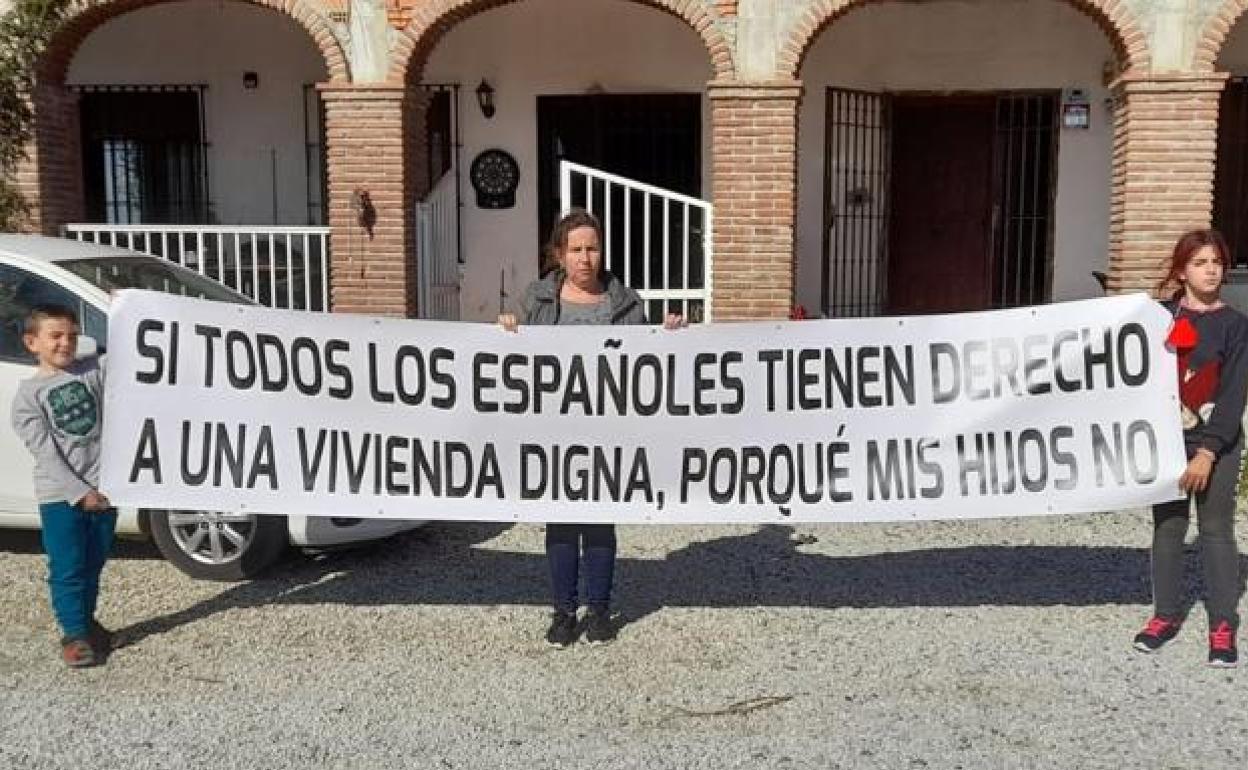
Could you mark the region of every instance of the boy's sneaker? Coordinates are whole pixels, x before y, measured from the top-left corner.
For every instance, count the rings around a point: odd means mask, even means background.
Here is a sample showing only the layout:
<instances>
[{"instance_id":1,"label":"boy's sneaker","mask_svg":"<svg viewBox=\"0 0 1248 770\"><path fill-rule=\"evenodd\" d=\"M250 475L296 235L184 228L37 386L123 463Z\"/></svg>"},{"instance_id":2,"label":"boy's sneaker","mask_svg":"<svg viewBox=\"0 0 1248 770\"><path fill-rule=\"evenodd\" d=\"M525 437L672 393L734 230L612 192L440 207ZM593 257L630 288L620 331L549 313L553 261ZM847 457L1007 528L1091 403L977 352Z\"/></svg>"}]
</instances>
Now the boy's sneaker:
<instances>
[{"instance_id":1,"label":"boy's sneaker","mask_svg":"<svg viewBox=\"0 0 1248 770\"><path fill-rule=\"evenodd\" d=\"M1149 653L1155 652L1177 635L1181 627L1179 622L1158 616L1154 616L1149 620L1144 629L1135 636L1133 644L1136 649L1142 652Z\"/></svg>"},{"instance_id":2,"label":"boy's sneaker","mask_svg":"<svg viewBox=\"0 0 1248 770\"><path fill-rule=\"evenodd\" d=\"M577 638L577 623L575 614L562 611L555 611L552 615L552 620L546 635L546 641L548 645L561 649L569 647Z\"/></svg>"},{"instance_id":3,"label":"boy's sneaker","mask_svg":"<svg viewBox=\"0 0 1248 770\"><path fill-rule=\"evenodd\" d=\"M112 650L114 645L114 636L113 632L103 626L93 618L90 620L89 633L89 641L92 648L106 654Z\"/></svg>"},{"instance_id":4,"label":"boy's sneaker","mask_svg":"<svg viewBox=\"0 0 1248 770\"><path fill-rule=\"evenodd\" d=\"M87 640L79 637L62 639L62 659L67 666L73 668L83 668L95 665L96 659L94 651Z\"/></svg>"},{"instance_id":5,"label":"boy's sneaker","mask_svg":"<svg viewBox=\"0 0 1248 770\"><path fill-rule=\"evenodd\" d=\"M613 641L616 637L616 627L607 611L597 611L591 610L587 615L586 642L591 645L601 645Z\"/></svg>"},{"instance_id":6,"label":"boy's sneaker","mask_svg":"<svg viewBox=\"0 0 1248 770\"><path fill-rule=\"evenodd\" d=\"M1222 621L1218 626L1209 633L1209 644L1208 665L1214 667L1228 668L1237 666L1238 659L1235 638L1235 631L1226 621Z\"/></svg>"}]
</instances>

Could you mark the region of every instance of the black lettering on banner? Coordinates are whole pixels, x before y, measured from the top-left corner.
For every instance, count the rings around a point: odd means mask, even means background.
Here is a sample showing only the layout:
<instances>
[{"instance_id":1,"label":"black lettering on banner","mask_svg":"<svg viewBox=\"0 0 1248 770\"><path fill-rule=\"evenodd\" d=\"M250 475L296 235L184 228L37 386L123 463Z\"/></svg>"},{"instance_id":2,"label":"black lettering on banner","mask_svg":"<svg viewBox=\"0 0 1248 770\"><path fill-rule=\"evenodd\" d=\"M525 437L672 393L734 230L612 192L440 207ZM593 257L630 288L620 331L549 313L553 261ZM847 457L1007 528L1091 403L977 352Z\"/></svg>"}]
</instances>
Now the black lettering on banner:
<instances>
[{"instance_id":1,"label":"black lettering on banner","mask_svg":"<svg viewBox=\"0 0 1248 770\"><path fill-rule=\"evenodd\" d=\"M302 486L303 490L309 492L314 491L320 470L328 433L325 429L318 429L315 447L310 456L308 451L307 432L305 428L297 427L296 434L299 450ZM334 491L331 485L330 492Z\"/></svg>"},{"instance_id":2,"label":"black lettering on banner","mask_svg":"<svg viewBox=\"0 0 1248 770\"><path fill-rule=\"evenodd\" d=\"M715 414L717 410L715 404L704 401L704 393L715 390L715 380L703 374L703 368L716 362L716 355L709 353L697 353L694 358L694 381L693 410L696 415L703 416Z\"/></svg>"},{"instance_id":3,"label":"black lettering on banner","mask_svg":"<svg viewBox=\"0 0 1248 770\"><path fill-rule=\"evenodd\" d=\"M597 388L598 398L596 406L599 414L606 414L606 402L609 396L615 414L626 414L628 407L628 378L626 374L628 356L620 355L617 360L620 366L620 372L613 371L605 356L600 357L600 364L597 368Z\"/></svg>"},{"instance_id":4,"label":"black lettering on banner","mask_svg":"<svg viewBox=\"0 0 1248 770\"><path fill-rule=\"evenodd\" d=\"M431 398L431 405L439 409L450 409L454 407L457 396L455 379L451 372L444 370L443 365L454 363L454 350L442 347L435 347L430 354L430 370L433 383L443 388L443 392Z\"/></svg>"},{"instance_id":5,"label":"black lettering on banner","mask_svg":"<svg viewBox=\"0 0 1248 770\"><path fill-rule=\"evenodd\" d=\"M1084 385L1088 390L1097 388L1093 370L1098 367L1103 370L1105 381L1104 388L1114 388L1114 376L1112 330L1105 327L1102 336L1102 348L1098 351L1094 350L1092 334L1092 330L1086 328L1082 330L1083 351L1085 371Z\"/></svg>"},{"instance_id":6,"label":"black lettering on banner","mask_svg":"<svg viewBox=\"0 0 1248 770\"><path fill-rule=\"evenodd\" d=\"M169 358L167 362L162 347L147 343L148 334L152 332L162 332L166 329L164 322L154 319L144 319L138 324L136 332L136 345L139 355L153 361L153 369L149 372L136 372L136 381L146 384L154 384L167 377L168 384L175 385L177 380L179 333L179 322L171 322L169 330Z\"/></svg>"},{"instance_id":7,"label":"black lettering on banner","mask_svg":"<svg viewBox=\"0 0 1248 770\"><path fill-rule=\"evenodd\" d=\"M630 502L640 493L644 501L648 503L654 503L653 487L647 455L644 448L638 447L635 451L631 468L629 474L628 483L625 489L623 501Z\"/></svg>"},{"instance_id":8,"label":"black lettering on banner","mask_svg":"<svg viewBox=\"0 0 1248 770\"><path fill-rule=\"evenodd\" d=\"M1119 374L1124 384L1129 387L1136 387L1142 385L1148 380L1150 364L1148 338L1147 332L1141 324L1133 322L1124 325L1120 331L1117 340L1117 357ZM1129 352L1127 343L1132 340L1136 342L1137 351L1138 371L1133 371L1128 369Z\"/></svg>"},{"instance_id":9,"label":"black lettering on banner","mask_svg":"<svg viewBox=\"0 0 1248 770\"><path fill-rule=\"evenodd\" d=\"M906 492L902 475L903 471L899 443L897 439L889 439L885 443L882 459L879 443L875 440L868 440L866 445L867 481L867 500L881 499L885 500L906 498Z\"/></svg>"},{"instance_id":10,"label":"black lettering on banner","mask_svg":"<svg viewBox=\"0 0 1248 770\"><path fill-rule=\"evenodd\" d=\"M247 489L256 489L258 480L263 476L266 480L271 491L278 491L278 484L273 442L270 425L261 425L256 451L252 459L250 472L247 481Z\"/></svg>"},{"instance_id":11,"label":"black lettering on banner","mask_svg":"<svg viewBox=\"0 0 1248 770\"><path fill-rule=\"evenodd\" d=\"M407 476L408 468L406 462L401 458L397 456L399 451L407 449L408 440L403 437L392 435L386 438L384 445L385 459L384 463L385 473L385 493L389 496L405 496L410 494L410 487L399 480Z\"/></svg>"},{"instance_id":12,"label":"black lettering on banner","mask_svg":"<svg viewBox=\"0 0 1248 770\"><path fill-rule=\"evenodd\" d=\"M293 381L297 390L305 396L314 396L319 394L322 388L323 380L321 357L315 341L307 337L297 337L292 341L290 361ZM311 363L304 363L305 358Z\"/></svg>"},{"instance_id":13,"label":"black lettering on banner","mask_svg":"<svg viewBox=\"0 0 1248 770\"><path fill-rule=\"evenodd\" d=\"M1017 377L1017 371L1019 364L1018 350L1015 346L1015 340L1011 338L994 338L991 343L991 358L993 373L993 381L992 392L994 398L999 398L1003 395L1002 379L1008 384L1009 392L1016 396L1021 396L1022 392Z\"/></svg>"},{"instance_id":14,"label":"black lettering on banner","mask_svg":"<svg viewBox=\"0 0 1248 770\"><path fill-rule=\"evenodd\" d=\"M140 433L137 447L128 481L133 484L138 481L140 474L146 471L152 474L152 482L158 485L162 483L162 474L156 428L154 418L145 418Z\"/></svg>"},{"instance_id":15,"label":"black lettering on banner","mask_svg":"<svg viewBox=\"0 0 1248 770\"><path fill-rule=\"evenodd\" d=\"M232 387L239 390L248 390L254 385L257 375L257 369L254 351L250 340L245 333L233 329L225 333L225 348L227 371L227 376ZM245 367L241 373L239 367L245 360ZM236 351L241 350L244 355L240 356Z\"/></svg>"},{"instance_id":16,"label":"black lettering on banner","mask_svg":"<svg viewBox=\"0 0 1248 770\"><path fill-rule=\"evenodd\" d=\"M984 434L977 433L973 434L974 442L974 456L968 455L966 444L967 436L960 434L956 437L956 446L958 461L960 488L962 497L969 496L969 477L973 474L979 478L979 495L987 495L988 489L988 481L984 451Z\"/></svg>"},{"instance_id":17,"label":"black lettering on banner","mask_svg":"<svg viewBox=\"0 0 1248 770\"><path fill-rule=\"evenodd\" d=\"M487 376L483 370L487 366L492 366L498 363L498 358L496 354L485 352L479 352L474 355L472 364L473 380L473 401L474 409L480 413L490 413L499 411L497 403L485 399L482 391L491 390L496 386L496 380L492 377Z\"/></svg>"},{"instance_id":18,"label":"black lettering on banner","mask_svg":"<svg viewBox=\"0 0 1248 770\"><path fill-rule=\"evenodd\" d=\"M927 479L929 483L920 488L920 495L926 499L938 499L944 495L944 473L940 464L929 459L928 452L939 451L940 443L938 439L925 438L918 441L917 452L917 459L919 470Z\"/></svg>"},{"instance_id":19,"label":"black lettering on banner","mask_svg":"<svg viewBox=\"0 0 1248 770\"><path fill-rule=\"evenodd\" d=\"M817 366L820 360L820 351L816 349L802 349L797 352L796 375L796 386L798 406L802 410L818 410L822 405L818 397L819 375L817 371ZM809 390L816 390L815 396L808 394ZM816 365L816 371L811 371L811 364Z\"/></svg>"},{"instance_id":20,"label":"black lettering on banner","mask_svg":"<svg viewBox=\"0 0 1248 770\"><path fill-rule=\"evenodd\" d=\"M284 345L278 337L265 333L256 334L257 352L257 357L259 361L261 389L268 392L280 392L287 389L289 381L289 369ZM276 359L276 364L270 364L269 352L274 352ZM277 370L276 374L270 366L275 366Z\"/></svg>"},{"instance_id":21,"label":"black lettering on banner","mask_svg":"<svg viewBox=\"0 0 1248 770\"><path fill-rule=\"evenodd\" d=\"M382 391L378 379L377 343L371 341L368 345L368 368L369 390L372 400L379 403L391 403L396 399L393 393Z\"/></svg>"},{"instance_id":22,"label":"black lettering on banner","mask_svg":"<svg viewBox=\"0 0 1248 770\"><path fill-rule=\"evenodd\" d=\"M647 353L637 357L633 367L632 386L634 411L641 416L652 416L658 412L663 398L663 377L662 366L658 358L652 354ZM649 377L642 377L647 370L651 373ZM643 386L648 386L648 390Z\"/></svg>"},{"instance_id":23,"label":"black lettering on banner","mask_svg":"<svg viewBox=\"0 0 1248 770\"><path fill-rule=\"evenodd\" d=\"M268 482L271 490L277 490L276 464L270 426L261 425L249 452L246 425L237 424L233 433L225 423L201 422L198 431L192 421L184 420L181 427L181 462L180 466L182 482L190 486L203 486L211 475L211 486L221 487L224 479L233 489L254 489L257 481L263 476ZM198 448L199 467L192 467L192 459Z\"/></svg>"},{"instance_id":24,"label":"black lettering on banner","mask_svg":"<svg viewBox=\"0 0 1248 770\"><path fill-rule=\"evenodd\" d=\"M766 405L767 411L772 412L776 411L776 391L775 364L783 358L783 351L776 349L759 350L757 356L758 360L766 364Z\"/></svg>"},{"instance_id":25,"label":"black lettering on banner","mask_svg":"<svg viewBox=\"0 0 1248 770\"><path fill-rule=\"evenodd\" d=\"M506 391L517 393L520 398L516 401L505 402L502 409L509 414L520 414L527 413L530 407L530 399L528 382L521 376L512 373L514 368L528 366L528 356L521 354L509 354L504 357L502 364L502 376L503 386Z\"/></svg>"},{"instance_id":26,"label":"black lettering on banner","mask_svg":"<svg viewBox=\"0 0 1248 770\"><path fill-rule=\"evenodd\" d=\"M562 415L569 415L574 404L579 405L581 415L592 416L593 412L593 407L589 392L589 387L584 367L583 357L579 355L574 355L569 362L567 385L564 389L563 399L558 412Z\"/></svg>"},{"instance_id":27,"label":"black lettering on banner","mask_svg":"<svg viewBox=\"0 0 1248 770\"><path fill-rule=\"evenodd\" d=\"M350 346L348 341L340 339L331 339L325 343L326 359L326 369L328 373L337 379L337 384L330 386L327 392L333 397L342 400L349 400L354 394L353 376L349 366L335 358L336 354L349 354Z\"/></svg>"},{"instance_id":28,"label":"black lettering on banner","mask_svg":"<svg viewBox=\"0 0 1248 770\"><path fill-rule=\"evenodd\" d=\"M444 443L445 467L446 473L444 491L446 496L459 498L468 497L473 491L474 466L472 454L467 445L462 442L452 441ZM457 469L461 478L457 480Z\"/></svg>"},{"instance_id":29,"label":"black lettering on banner","mask_svg":"<svg viewBox=\"0 0 1248 770\"><path fill-rule=\"evenodd\" d=\"M1061 449L1060 442L1064 440L1074 440L1074 430L1072 426L1062 425L1054 428L1050 433L1050 451L1055 466L1066 468L1068 472L1066 479L1055 479L1055 489L1066 491L1075 489L1078 485L1079 471L1076 457L1072 452Z\"/></svg>"},{"instance_id":30,"label":"black lettering on banner","mask_svg":"<svg viewBox=\"0 0 1248 770\"><path fill-rule=\"evenodd\" d=\"M687 503L689 499L689 487L691 483L705 481L707 472L707 456L704 449L686 447L682 451L680 489L680 503Z\"/></svg>"},{"instance_id":31,"label":"black lettering on banner","mask_svg":"<svg viewBox=\"0 0 1248 770\"><path fill-rule=\"evenodd\" d=\"M1034 395L1050 393L1052 388L1047 370L1049 361L1044 354L1048 347L1047 338L1043 335L1030 335L1023 338L1023 377L1027 393Z\"/></svg>"},{"instance_id":32,"label":"black lettering on banner","mask_svg":"<svg viewBox=\"0 0 1248 770\"><path fill-rule=\"evenodd\" d=\"M205 378L204 387L209 388L214 387L215 365L215 343L222 335L222 330L214 326L196 324L194 328L195 333L204 339L204 364Z\"/></svg>"},{"instance_id":33,"label":"black lettering on banner","mask_svg":"<svg viewBox=\"0 0 1248 770\"><path fill-rule=\"evenodd\" d=\"M961 371L957 350L952 344L945 342L936 342L929 345L929 358L930 362L933 402L937 404L949 403L957 400L961 387L960 379ZM949 374L947 380L943 375L946 370Z\"/></svg>"},{"instance_id":34,"label":"black lettering on banner","mask_svg":"<svg viewBox=\"0 0 1248 770\"><path fill-rule=\"evenodd\" d=\"M495 499L504 499L505 495L495 445L491 442L486 442L483 448L481 463L481 470L477 477L477 483L474 490L474 498L479 499L485 498L485 491L487 487L493 487Z\"/></svg>"},{"instance_id":35,"label":"black lettering on banner","mask_svg":"<svg viewBox=\"0 0 1248 770\"><path fill-rule=\"evenodd\" d=\"M849 502L853 500L852 490L840 487L839 482L848 482L850 470L847 464L843 464L837 460L843 456L848 456L850 449L848 442L837 441L829 444L828 453L828 458L830 498L835 503Z\"/></svg>"},{"instance_id":36,"label":"black lettering on banner","mask_svg":"<svg viewBox=\"0 0 1248 770\"><path fill-rule=\"evenodd\" d=\"M742 364L744 357L740 351L726 351L720 355L720 378L723 385L734 394L733 400L720 405L720 411L724 414L738 414L743 410L745 402L745 390L743 380L736 374L730 371L730 367Z\"/></svg>"},{"instance_id":37,"label":"black lettering on banner","mask_svg":"<svg viewBox=\"0 0 1248 770\"><path fill-rule=\"evenodd\" d=\"M418 405L423 401L426 390L426 367L423 353L419 348L409 345L403 345L396 351L394 366L394 393L402 403L413 406ZM407 362L410 362L413 374L409 376Z\"/></svg>"},{"instance_id":38,"label":"black lettering on banner","mask_svg":"<svg viewBox=\"0 0 1248 770\"><path fill-rule=\"evenodd\" d=\"M521 499L527 500L540 499L546 497L546 489L550 480L549 467L549 462L542 447L534 444L522 443L520 447L520 491Z\"/></svg>"},{"instance_id":39,"label":"black lettering on banner","mask_svg":"<svg viewBox=\"0 0 1248 770\"><path fill-rule=\"evenodd\" d=\"M668 353L667 360L666 394L667 414L674 416L686 416L690 414L690 404L682 404L678 402L677 383L675 373L677 369L677 355Z\"/></svg>"},{"instance_id":40,"label":"black lettering on banner","mask_svg":"<svg viewBox=\"0 0 1248 770\"><path fill-rule=\"evenodd\" d=\"M562 365L558 357L553 355L540 354L533 357L533 414L541 414L544 394L556 394L562 373Z\"/></svg>"},{"instance_id":41,"label":"black lettering on banner","mask_svg":"<svg viewBox=\"0 0 1248 770\"><path fill-rule=\"evenodd\" d=\"M1079 344L1079 333L1067 330L1054 335L1052 346L1052 356L1054 371L1053 379L1059 390L1063 392L1078 392L1081 388L1080 381L1069 379L1066 375L1062 365L1063 361L1062 346Z\"/></svg>"},{"instance_id":42,"label":"black lettering on banner","mask_svg":"<svg viewBox=\"0 0 1248 770\"><path fill-rule=\"evenodd\" d=\"M746 446L741 448L741 457L739 491L739 502L744 505L747 501L747 489L753 493L753 503L758 504L764 504L764 498L762 488L762 483L767 474L767 465L766 454L760 446Z\"/></svg>"}]
</instances>

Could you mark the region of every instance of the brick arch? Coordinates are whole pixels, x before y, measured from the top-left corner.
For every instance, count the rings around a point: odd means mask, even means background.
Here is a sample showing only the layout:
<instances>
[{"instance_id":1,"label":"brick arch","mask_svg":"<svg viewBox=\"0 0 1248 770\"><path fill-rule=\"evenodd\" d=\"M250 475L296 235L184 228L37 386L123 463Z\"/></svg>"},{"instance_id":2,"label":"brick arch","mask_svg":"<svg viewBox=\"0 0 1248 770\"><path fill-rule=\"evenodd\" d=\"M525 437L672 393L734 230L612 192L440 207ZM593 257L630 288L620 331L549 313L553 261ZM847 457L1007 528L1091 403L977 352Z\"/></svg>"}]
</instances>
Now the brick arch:
<instances>
[{"instance_id":1,"label":"brick arch","mask_svg":"<svg viewBox=\"0 0 1248 770\"><path fill-rule=\"evenodd\" d=\"M38 75L40 82L51 85L58 85L63 83L73 56L89 34L106 22L131 11L164 3L172 0L79 0L64 24L57 30L40 60ZM347 82L350 77L348 59L327 21L311 0L231 0L270 9L287 16L305 30L322 56L330 82Z\"/></svg>"},{"instance_id":2,"label":"brick arch","mask_svg":"<svg viewBox=\"0 0 1248 770\"><path fill-rule=\"evenodd\" d=\"M1216 67L1216 62L1233 28L1248 8L1248 0L1224 0L1221 5L1209 18L1202 28L1196 47L1193 69L1198 72L1213 72Z\"/></svg>"},{"instance_id":3,"label":"brick arch","mask_svg":"<svg viewBox=\"0 0 1248 770\"><path fill-rule=\"evenodd\" d=\"M429 0L414 9L411 20L392 49L390 79L399 82L419 78L425 59L445 33L459 22L479 13L516 2L521 0ZM678 18L690 27L702 40L711 62L716 80L733 78L734 67L732 47L723 33L718 11L705 2L685 0L626 0L660 10Z\"/></svg>"},{"instance_id":4,"label":"brick arch","mask_svg":"<svg viewBox=\"0 0 1248 770\"><path fill-rule=\"evenodd\" d=\"M1094 20L1110 40L1117 55L1120 71L1149 71L1151 59L1146 36L1122 0L1060 0L1069 4ZM809 7L792 25L778 56L777 71L780 76L797 77L805 54L819 34L836 20L854 9L885 0L815 0ZM1237 4L1248 5L1248 0L1234 0Z\"/></svg>"}]
</instances>

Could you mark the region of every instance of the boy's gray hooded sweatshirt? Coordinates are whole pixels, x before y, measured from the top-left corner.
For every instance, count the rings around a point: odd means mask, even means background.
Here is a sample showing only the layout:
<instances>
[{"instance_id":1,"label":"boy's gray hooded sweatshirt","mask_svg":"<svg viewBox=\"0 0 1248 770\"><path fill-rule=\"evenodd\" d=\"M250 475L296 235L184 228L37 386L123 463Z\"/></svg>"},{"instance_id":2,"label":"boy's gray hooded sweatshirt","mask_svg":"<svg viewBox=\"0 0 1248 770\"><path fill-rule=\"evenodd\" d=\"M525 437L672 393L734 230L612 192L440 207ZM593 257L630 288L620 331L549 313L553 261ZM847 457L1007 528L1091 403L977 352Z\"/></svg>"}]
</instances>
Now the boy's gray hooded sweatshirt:
<instances>
[{"instance_id":1,"label":"boy's gray hooded sweatshirt","mask_svg":"<svg viewBox=\"0 0 1248 770\"><path fill-rule=\"evenodd\" d=\"M21 382L13 402L11 419L15 430L35 458L34 481L38 503L65 502L76 504L99 484L104 373L102 359L93 357L76 363L51 375L37 375Z\"/></svg>"}]
</instances>

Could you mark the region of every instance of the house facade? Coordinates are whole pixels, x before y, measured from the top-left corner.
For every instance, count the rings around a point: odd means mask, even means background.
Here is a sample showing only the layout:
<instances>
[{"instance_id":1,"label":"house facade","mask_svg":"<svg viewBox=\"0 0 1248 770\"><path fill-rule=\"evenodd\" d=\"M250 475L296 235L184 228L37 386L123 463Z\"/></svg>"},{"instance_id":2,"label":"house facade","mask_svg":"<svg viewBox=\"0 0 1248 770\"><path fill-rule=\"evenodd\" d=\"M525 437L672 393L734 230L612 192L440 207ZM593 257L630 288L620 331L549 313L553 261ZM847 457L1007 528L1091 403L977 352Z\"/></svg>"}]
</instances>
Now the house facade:
<instances>
[{"instance_id":1,"label":"house facade","mask_svg":"<svg viewBox=\"0 0 1248 770\"><path fill-rule=\"evenodd\" d=\"M17 180L32 206L31 228L54 234L74 227L133 233L166 225L194 231L193 262L299 307L293 285L324 293L329 310L405 316L428 314L430 282L454 283L451 317L489 321L540 269L542 232L567 205L590 205L607 220L613 271L657 297L681 297L685 311L719 320L786 317L794 305L828 316L945 312L1084 298L1154 286L1173 239L1190 227L1216 224L1248 258L1248 22L1241 21L1246 0L336 0L85 0L43 55L34 99L37 135ZM233 232L233 242L202 240L208 227ZM571 178L567 163L594 170Z\"/></svg>"}]
</instances>

